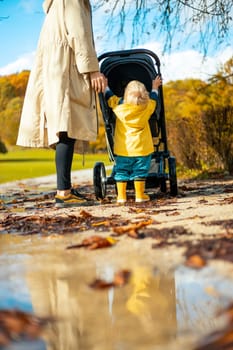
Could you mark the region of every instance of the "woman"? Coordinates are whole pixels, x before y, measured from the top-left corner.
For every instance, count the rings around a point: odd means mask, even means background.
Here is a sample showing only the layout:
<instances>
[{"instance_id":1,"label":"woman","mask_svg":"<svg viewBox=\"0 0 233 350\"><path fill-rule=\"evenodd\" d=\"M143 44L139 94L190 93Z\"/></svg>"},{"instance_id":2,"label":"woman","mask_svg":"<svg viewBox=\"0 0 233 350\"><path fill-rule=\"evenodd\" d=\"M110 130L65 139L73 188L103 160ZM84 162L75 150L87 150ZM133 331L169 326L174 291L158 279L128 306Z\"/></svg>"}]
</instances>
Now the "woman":
<instances>
[{"instance_id":1,"label":"woman","mask_svg":"<svg viewBox=\"0 0 233 350\"><path fill-rule=\"evenodd\" d=\"M83 146L85 142L95 140L97 135L97 121L95 93L104 91L105 85L105 78L99 71L98 60L94 46L91 17L91 9L89 0L45 0L43 6L46 16L40 35L34 67L31 72L26 92L17 141L17 145L28 147L52 147L56 149L57 191L55 198L56 205L61 207L66 205L83 203L87 200L71 186L71 169L74 150L78 150L77 146Z\"/></svg>"}]
</instances>

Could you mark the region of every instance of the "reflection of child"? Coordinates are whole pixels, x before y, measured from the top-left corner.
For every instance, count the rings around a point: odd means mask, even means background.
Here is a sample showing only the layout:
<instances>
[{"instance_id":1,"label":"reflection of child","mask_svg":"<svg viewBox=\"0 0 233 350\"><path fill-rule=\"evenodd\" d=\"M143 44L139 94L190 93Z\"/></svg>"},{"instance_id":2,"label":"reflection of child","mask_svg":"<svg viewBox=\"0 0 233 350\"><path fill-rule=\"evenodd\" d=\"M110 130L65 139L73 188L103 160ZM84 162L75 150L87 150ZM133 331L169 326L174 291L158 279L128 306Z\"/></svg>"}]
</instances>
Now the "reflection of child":
<instances>
[{"instance_id":1,"label":"reflection of child","mask_svg":"<svg viewBox=\"0 0 233 350\"><path fill-rule=\"evenodd\" d=\"M133 286L133 292L130 297L127 301L126 306L128 310L134 314L139 316L148 313L148 307L147 302L149 297L150 299L149 288L152 277L150 274L149 270L143 267L138 267L134 269L133 274L130 280Z\"/></svg>"},{"instance_id":2,"label":"reflection of child","mask_svg":"<svg viewBox=\"0 0 233 350\"><path fill-rule=\"evenodd\" d=\"M144 84L138 81L134 80L128 83L126 87L123 99L118 97L107 87L105 94L106 99L110 108L112 108L116 116L116 122L114 140L114 151L116 164L114 169L118 195L117 200L118 203L126 203L126 191L127 181L133 180L136 194L136 202L143 202L149 200L149 196L144 193L145 187L145 179L150 168L151 156L154 150L151 132L149 124L149 120L155 109L158 98L158 88L162 82L161 78L158 75L152 82L152 90L149 95Z\"/></svg>"}]
</instances>

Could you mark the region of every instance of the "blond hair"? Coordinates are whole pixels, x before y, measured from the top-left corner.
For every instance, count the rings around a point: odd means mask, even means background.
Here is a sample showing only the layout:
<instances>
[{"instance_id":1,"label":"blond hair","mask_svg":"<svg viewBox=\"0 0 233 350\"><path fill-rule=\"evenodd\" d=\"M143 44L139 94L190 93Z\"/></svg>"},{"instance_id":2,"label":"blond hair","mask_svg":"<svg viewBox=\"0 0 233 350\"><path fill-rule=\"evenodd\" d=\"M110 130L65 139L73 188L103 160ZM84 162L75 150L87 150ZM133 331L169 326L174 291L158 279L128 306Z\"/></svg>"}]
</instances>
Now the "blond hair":
<instances>
[{"instance_id":1,"label":"blond hair","mask_svg":"<svg viewBox=\"0 0 233 350\"><path fill-rule=\"evenodd\" d=\"M148 103L149 98L149 94L144 84L139 81L135 80L129 82L125 89L124 96L124 102L128 104L139 105L144 105Z\"/></svg>"}]
</instances>

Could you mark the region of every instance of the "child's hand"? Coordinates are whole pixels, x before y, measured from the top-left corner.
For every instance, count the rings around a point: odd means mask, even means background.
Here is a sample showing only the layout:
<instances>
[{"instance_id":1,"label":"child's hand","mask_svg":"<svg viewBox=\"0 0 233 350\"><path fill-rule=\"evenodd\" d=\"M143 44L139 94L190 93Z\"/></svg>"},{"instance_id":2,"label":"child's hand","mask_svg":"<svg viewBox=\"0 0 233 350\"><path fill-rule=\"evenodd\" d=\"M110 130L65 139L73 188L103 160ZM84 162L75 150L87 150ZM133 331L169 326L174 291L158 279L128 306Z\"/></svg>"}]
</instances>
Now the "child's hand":
<instances>
[{"instance_id":1,"label":"child's hand","mask_svg":"<svg viewBox=\"0 0 233 350\"><path fill-rule=\"evenodd\" d=\"M157 90L158 90L158 87L162 85L162 80L160 76L158 74L156 77L152 82L152 89Z\"/></svg>"}]
</instances>

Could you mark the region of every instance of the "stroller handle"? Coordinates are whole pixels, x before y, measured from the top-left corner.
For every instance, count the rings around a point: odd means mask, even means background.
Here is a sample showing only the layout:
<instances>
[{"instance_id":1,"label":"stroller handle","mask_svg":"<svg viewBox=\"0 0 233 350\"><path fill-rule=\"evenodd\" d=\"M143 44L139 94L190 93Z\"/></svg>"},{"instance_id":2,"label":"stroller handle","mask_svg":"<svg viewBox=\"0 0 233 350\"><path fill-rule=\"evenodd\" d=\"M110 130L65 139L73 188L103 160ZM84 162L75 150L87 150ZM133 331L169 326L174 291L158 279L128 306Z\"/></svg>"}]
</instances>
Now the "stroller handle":
<instances>
[{"instance_id":1,"label":"stroller handle","mask_svg":"<svg viewBox=\"0 0 233 350\"><path fill-rule=\"evenodd\" d=\"M140 49L131 49L127 50L113 51L104 53L99 56L98 57L99 62L104 59L108 57L116 56L125 57L136 54L146 54L152 57L155 61L158 68L159 70L160 66L160 60L156 54L152 51L147 49L142 49L138 48Z\"/></svg>"}]
</instances>

